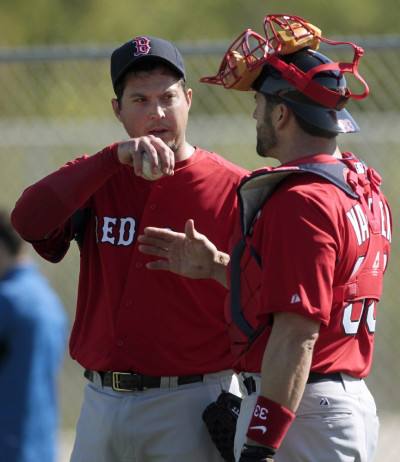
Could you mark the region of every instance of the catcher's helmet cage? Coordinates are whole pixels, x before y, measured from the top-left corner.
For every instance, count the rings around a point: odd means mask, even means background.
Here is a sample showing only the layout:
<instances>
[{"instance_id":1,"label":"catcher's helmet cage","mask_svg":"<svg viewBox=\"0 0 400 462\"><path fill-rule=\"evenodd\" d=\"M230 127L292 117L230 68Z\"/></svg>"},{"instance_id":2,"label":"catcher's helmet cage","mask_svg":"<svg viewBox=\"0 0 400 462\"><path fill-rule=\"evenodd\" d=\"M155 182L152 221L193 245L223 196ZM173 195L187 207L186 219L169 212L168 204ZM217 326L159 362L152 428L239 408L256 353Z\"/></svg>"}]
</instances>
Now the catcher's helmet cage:
<instances>
[{"instance_id":1,"label":"catcher's helmet cage","mask_svg":"<svg viewBox=\"0 0 400 462\"><path fill-rule=\"evenodd\" d=\"M350 133L359 131L359 127L353 118L347 110L343 108L334 108L322 106L309 98L301 97L302 94L300 90L283 78L281 72L270 64L265 63L261 73L253 83L252 87L253 89L266 95L275 95L280 96L296 115L311 125L332 133ZM318 51L307 48L285 56L281 56L280 59L288 64L292 65L306 73L312 69L322 65L333 63L330 59ZM340 94L345 94L347 86L345 78L341 72L336 70L323 70L314 74L312 80L325 88L330 89Z\"/></svg>"},{"instance_id":2,"label":"catcher's helmet cage","mask_svg":"<svg viewBox=\"0 0 400 462\"><path fill-rule=\"evenodd\" d=\"M279 94L296 113L311 124L335 134L357 132L359 128L353 118L344 108L349 99L363 100L369 93L368 85L358 70L359 62L365 51L355 43L330 40L322 36L321 30L302 18L291 15L274 14L265 16L264 21L265 38L250 29L246 29L230 46L224 56L216 75L200 78L201 82L224 86L225 88L244 91L257 90L267 94ZM352 62L334 62L317 51L321 42L331 46L350 46L354 52ZM356 93L347 87L344 77L344 73L350 73L363 87L360 93Z\"/></svg>"}]
</instances>

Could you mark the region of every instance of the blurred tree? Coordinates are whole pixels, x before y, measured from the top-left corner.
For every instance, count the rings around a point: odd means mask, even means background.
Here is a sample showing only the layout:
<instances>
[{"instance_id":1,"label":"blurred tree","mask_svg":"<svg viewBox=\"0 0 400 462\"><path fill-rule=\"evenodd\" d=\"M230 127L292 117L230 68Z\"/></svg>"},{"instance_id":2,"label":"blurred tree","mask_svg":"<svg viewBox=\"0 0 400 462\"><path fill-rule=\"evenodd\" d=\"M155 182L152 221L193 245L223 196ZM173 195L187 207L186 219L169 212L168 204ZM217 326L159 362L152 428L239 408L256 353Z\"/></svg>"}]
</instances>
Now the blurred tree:
<instances>
[{"instance_id":1,"label":"blurred tree","mask_svg":"<svg viewBox=\"0 0 400 462\"><path fill-rule=\"evenodd\" d=\"M265 0L148 0L144 2L140 0L37 0L30 2L23 0L1 0L0 9L0 25L2 32L0 43L3 46L80 43L108 43L121 42L134 35L145 34L159 35L177 41L232 39L242 30L249 27L257 31L262 31L262 19L266 13L287 13L300 15L321 27L326 35L347 35L394 34L399 32L399 0L334 0L304 0L300 3L296 0Z\"/></svg>"}]
</instances>

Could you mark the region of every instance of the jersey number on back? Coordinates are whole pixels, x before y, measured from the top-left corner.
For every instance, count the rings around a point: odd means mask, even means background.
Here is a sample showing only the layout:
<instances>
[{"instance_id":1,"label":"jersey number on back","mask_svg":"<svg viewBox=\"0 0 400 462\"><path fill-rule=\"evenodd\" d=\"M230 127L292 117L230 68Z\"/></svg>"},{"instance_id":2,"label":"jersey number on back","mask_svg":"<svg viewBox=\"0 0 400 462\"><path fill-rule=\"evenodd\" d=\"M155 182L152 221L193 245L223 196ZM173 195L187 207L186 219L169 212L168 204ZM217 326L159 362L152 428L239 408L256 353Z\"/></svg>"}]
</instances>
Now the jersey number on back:
<instances>
[{"instance_id":1,"label":"jersey number on back","mask_svg":"<svg viewBox=\"0 0 400 462\"><path fill-rule=\"evenodd\" d=\"M347 335L356 335L362 322L366 323L369 333L374 334L376 327L376 318L375 314L376 304L376 300L372 299L362 299L345 306L343 314L342 324L344 331ZM381 268L383 273L386 268L388 258L386 253L382 253L378 251L373 261L372 268L373 270L377 271ZM364 260L364 257L360 257L357 261L353 270L352 276L358 271Z\"/></svg>"},{"instance_id":2,"label":"jersey number on back","mask_svg":"<svg viewBox=\"0 0 400 462\"><path fill-rule=\"evenodd\" d=\"M375 309L376 301L367 299L369 300L362 300L346 306L344 310L343 318L342 323L344 330L347 335L353 335L357 334L360 325L362 321L366 322L367 328L370 333L374 333L376 326ZM363 317L364 311L366 311L366 315L367 316Z\"/></svg>"}]
</instances>

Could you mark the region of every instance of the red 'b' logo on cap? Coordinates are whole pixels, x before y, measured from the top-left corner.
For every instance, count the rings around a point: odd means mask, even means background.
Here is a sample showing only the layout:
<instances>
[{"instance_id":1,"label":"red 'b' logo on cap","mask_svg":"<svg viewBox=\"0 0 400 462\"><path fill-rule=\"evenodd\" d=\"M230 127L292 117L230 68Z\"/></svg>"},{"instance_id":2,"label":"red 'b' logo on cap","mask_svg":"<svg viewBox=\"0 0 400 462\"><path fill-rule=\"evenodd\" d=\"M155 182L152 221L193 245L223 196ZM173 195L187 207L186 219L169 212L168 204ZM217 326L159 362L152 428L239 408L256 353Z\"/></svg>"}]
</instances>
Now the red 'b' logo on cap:
<instances>
[{"instance_id":1,"label":"red 'b' logo on cap","mask_svg":"<svg viewBox=\"0 0 400 462\"><path fill-rule=\"evenodd\" d=\"M134 56L138 56L145 55L149 54L150 50L151 50L150 41L147 37L136 37L132 42L134 43L136 50L134 53Z\"/></svg>"}]
</instances>

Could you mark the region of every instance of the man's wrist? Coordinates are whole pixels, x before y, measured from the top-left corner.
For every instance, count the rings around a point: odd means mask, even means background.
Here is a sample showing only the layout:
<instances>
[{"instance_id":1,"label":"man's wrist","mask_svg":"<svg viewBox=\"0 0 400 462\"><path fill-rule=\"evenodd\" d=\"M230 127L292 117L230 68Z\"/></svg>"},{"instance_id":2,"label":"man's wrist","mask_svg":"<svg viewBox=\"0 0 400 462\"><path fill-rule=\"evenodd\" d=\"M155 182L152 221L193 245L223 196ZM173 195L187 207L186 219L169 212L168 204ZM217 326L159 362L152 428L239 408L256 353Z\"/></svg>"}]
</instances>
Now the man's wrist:
<instances>
[{"instance_id":1,"label":"man's wrist","mask_svg":"<svg viewBox=\"0 0 400 462\"><path fill-rule=\"evenodd\" d=\"M290 426L295 418L295 414L290 410L278 403L263 396L259 396L256 403L248 428L247 437L251 440L261 445L277 450L286 434Z\"/></svg>"}]
</instances>

